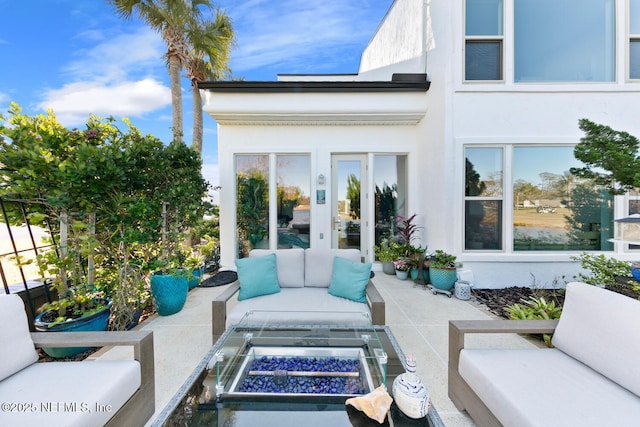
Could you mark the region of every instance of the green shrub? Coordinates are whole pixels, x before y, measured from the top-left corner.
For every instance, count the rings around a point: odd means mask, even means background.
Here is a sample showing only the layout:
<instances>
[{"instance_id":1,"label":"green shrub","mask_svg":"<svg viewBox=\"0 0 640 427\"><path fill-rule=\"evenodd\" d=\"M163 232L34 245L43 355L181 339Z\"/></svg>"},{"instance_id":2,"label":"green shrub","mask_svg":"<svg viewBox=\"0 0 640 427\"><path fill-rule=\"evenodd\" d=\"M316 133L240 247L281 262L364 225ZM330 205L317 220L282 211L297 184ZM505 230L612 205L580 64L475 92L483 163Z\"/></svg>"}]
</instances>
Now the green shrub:
<instances>
[{"instance_id":1,"label":"green shrub","mask_svg":"<svg viewBox=\"0 0 640 427\"><path fill-rule=\"evenodd\" d=\"M515 320L550 320L559 319L562 311L562 307L556 305L555 301L548 302L542 297L538 298L532 297L525 301L523 299L523 304L515 304L508 306L504 309L508 314L510 319ZM543 339L547 346L552 347L551 342L552 334L543 334Z\"/></svg>"},{"instance_id":2,"label":"green shrub","mask_svg":"<svg viewBox=\"0 0 640 427\"><path fill-rule=\"evenodd\" d=\"M616 277L631 277L631 263L624 261L620 261L614 258L607 258L604 254L594 255L584 252L579 256L575 256L571 259L579 261L583 269L590 271L590 275L581 273L574 277L586 283L593 285L604 285L616 283Z\"/></svg>"}]
</instances>

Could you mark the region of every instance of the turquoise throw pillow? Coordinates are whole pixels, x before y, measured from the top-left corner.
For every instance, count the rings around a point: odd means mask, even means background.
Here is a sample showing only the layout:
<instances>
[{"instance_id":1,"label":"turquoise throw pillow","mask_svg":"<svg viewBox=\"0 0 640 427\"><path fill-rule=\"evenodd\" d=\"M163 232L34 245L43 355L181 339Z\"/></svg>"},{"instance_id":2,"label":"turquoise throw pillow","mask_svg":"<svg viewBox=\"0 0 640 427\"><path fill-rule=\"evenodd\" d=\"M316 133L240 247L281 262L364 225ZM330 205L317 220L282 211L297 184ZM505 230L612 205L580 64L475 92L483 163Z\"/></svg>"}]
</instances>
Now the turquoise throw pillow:
<instances>
[{"instance_id":1,"label":"turquoise throw pillow","mask_svg":"<svg viewBox=\"0 0 640 427\"><path fill-rule=\"evenodd\" d=\"M370 278L371 263L361 263L355 262L339 257L335 257L334 261L332 278L328 292L329 294L362 303L367 303L366 299L365 288Z\"/></svg>"},{"instance_id":2,"label":"turquoise throw pillow","mask_svg":"<svg viewBox=\"0 0 640 427\"><path fill-rule=\"evenodd\" d=\"M271 254L263 257L236 259L235 263L240 284L238 300L244 300L263 295L274 294L280 292L280 288L277 276L276 263L276 254Z\"/></svg>"}]
</instances>

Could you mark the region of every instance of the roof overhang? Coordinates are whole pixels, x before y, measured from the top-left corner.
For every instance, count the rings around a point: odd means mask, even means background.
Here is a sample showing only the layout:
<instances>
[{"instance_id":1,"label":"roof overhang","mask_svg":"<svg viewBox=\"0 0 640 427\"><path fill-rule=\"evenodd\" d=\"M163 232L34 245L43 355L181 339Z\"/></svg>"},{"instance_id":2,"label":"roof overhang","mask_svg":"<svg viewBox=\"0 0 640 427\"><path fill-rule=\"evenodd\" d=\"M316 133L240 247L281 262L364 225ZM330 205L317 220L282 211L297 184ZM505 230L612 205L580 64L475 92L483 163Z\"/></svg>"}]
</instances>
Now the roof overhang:
<instances>
[{"instance_id":1,"label":"roof overhang","mask_svg":"<svg viewBox=\"0 0 640 427\"><path fill-rule=\"evenodd\" d=\"M426 113L426 96L430 83L424 74L400 74L393 77L392 81L293 81L259 82L228 81L224 82L202 82L198 85L200 89L205 91L204 96L205 103L204 110L220 124L272 125L289 124L336 125L405 125L418 123Z\"/></svg>"}]
</instances>

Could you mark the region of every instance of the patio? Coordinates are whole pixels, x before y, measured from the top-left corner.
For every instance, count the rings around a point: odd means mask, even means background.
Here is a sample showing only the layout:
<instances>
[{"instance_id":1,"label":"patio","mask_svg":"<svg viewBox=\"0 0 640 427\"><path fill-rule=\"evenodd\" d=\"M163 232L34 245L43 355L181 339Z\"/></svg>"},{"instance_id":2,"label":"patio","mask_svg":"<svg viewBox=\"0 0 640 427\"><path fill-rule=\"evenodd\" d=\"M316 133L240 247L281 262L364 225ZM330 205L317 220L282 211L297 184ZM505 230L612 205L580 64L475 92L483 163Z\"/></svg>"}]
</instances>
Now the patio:
<instances>
[{"instance_id":1,"label":"patio","mask_svg":"<svg viewBox=\"0 0 640 427\"><path fill-rule=\"evenodd\" d=\"M411 281L399 281L394 277L377 272L373 280L386 301L386 322L390 327L405 354L414 353L418 358L417 374L423 379L431 394L432 401L445 425L452 427L475 426L470 418L456 409L447 394L448 324L449 319L489 319L491 315L475 303L433 294L413 285ZM146 425L151 425L212 345L211 340L211 300L227 287L223 286L211 288L197 288L190 291L186 305L180 313L165 317L157 316L145 321L139 328L154 331L156 386L156 412ZM482 335L469 342L467 348L480 344L496 347L505 346L528 348L535 346L530 341L515 335L493 336ZM116 350L94 354L95 358L107 359L122 357Z\"/></svg>"}]
</instances>

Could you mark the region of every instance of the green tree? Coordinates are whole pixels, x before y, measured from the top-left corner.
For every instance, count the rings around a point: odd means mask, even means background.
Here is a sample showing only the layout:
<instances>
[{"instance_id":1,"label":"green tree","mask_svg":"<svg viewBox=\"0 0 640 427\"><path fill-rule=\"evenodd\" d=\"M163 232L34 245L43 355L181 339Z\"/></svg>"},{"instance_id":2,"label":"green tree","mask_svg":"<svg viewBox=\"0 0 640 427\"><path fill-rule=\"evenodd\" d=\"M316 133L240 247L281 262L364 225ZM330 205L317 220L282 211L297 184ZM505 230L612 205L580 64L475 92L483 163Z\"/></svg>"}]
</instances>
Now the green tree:
<instances>
[{"instance_id":1,"label":"green tree","mask_svg":"<svg viewBox=\"0 0 640 427\"><path fill-rule=\"evenodd\" d=\"M82 213L95 213L95 236L91 238L91 252L96 251L96 270L116 269L127 263L142 265L157 255L161 239L163 205L168 203L174 235L183 232L200 219L208 206L204 201L208 185L201 175L200 155L178 140L166 145L151 135L142 136L139 131L125 119L128 129L124 131L115 126L113 118L102 120L91 115L84 129L67 129L58 123L53 112L35 116L24 115L17 104L11 103L8 119L0 115L0 196L10 198L20 197L37 203L54 224ZM85 226L77 221L81 235L77 238L88 242ZM114 289L121 285L116 273L111 271ZM78 265L69 265L71 271Z\"/></svg>"},{"instance_id":2,"label":"green tree","mask_svg":"<svg viewBox=\"0 0 640 427\"><path fill-rule=\"evenodd\" d=\"M574 149L574 157L583 162L584 166L580 168L571 168L571 173L579 177L591 179L595 184L603 186L612 194L622 194L635 187L640 187L640 158L638 154L640 146L640 141L634 136L626 132L614 130L608 126L597 124L587 119L581 119L578 126L585 134Z\"/></svg>"},{"instance_id":3,"label":"green tree","mask_svg":"<svg viewBox=\"0 0 640 427\"><path fill-rule=\"evenodd\" d=\"M138 16L154 30L160 33L167 46L166 58L168 65L171 82L173 140L182 140L183 133L182 98L180 75L188 55L189 47L194 45L197 41L205 37L203 30L207 28L202 10L211 10L211 0L109 0L119 15L126 19L130 19L136 10Z\"/></svg>"},{"instance_id":4,"label":"green tree","mask_svg":"<svg viewBox=\"0 0 640 427\"><path fill-rule=\"evenodd\" d=\"M360 219L360 201L361 187L360 182L355 174L350 174L347 179L347 189L346 196L350 201L350 211L353 219Z\"/></svg>"},{"instance_id":5,"label":"green tree","mask_svg":"<svg viewBox=\"0 0 640 427\"><path fill-rule=\"evenodd\" d=\"M207 80L218 80L229 74L230 70L227 65L231 48L234 43L234 33L231 19L222 11L218 9L214 21L203 22L199 30L200 36L191 41L191 48L185 62L185 68L191 81L193 96L193 138L191 147L197 152L202 153L203 131L203 114L202 103L198 83Z\"/></svg>"}]
</instances>

